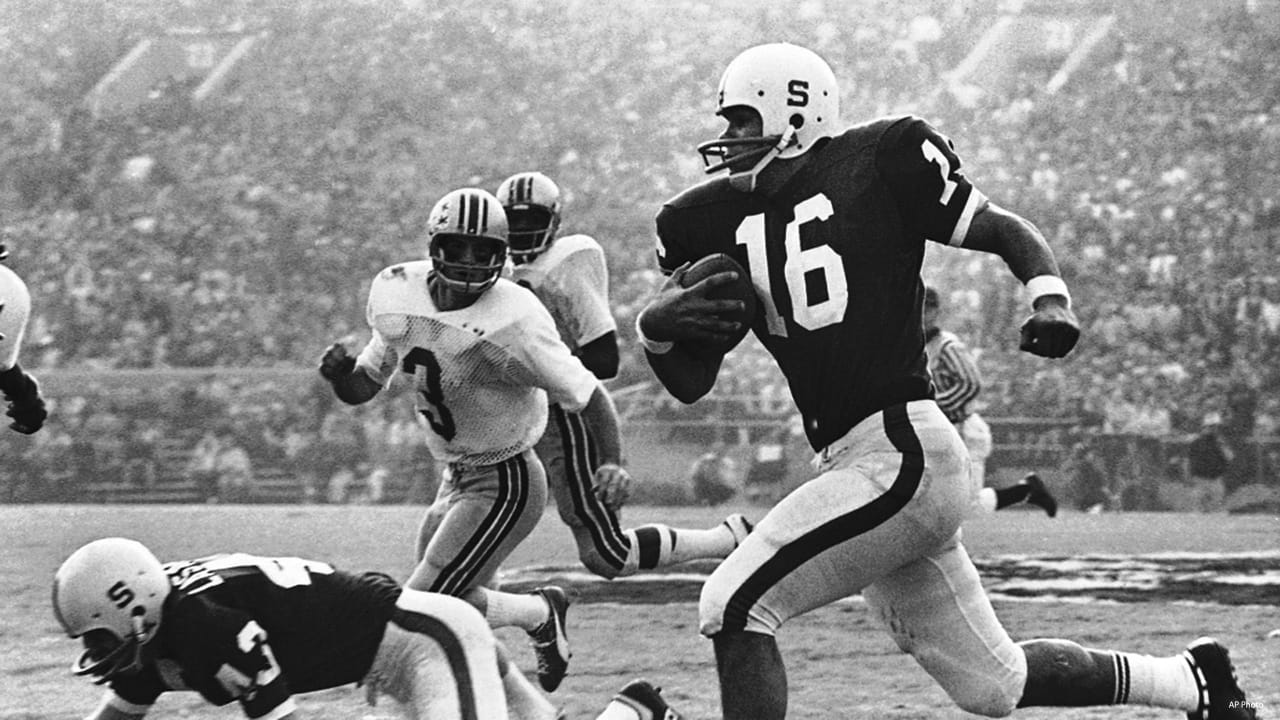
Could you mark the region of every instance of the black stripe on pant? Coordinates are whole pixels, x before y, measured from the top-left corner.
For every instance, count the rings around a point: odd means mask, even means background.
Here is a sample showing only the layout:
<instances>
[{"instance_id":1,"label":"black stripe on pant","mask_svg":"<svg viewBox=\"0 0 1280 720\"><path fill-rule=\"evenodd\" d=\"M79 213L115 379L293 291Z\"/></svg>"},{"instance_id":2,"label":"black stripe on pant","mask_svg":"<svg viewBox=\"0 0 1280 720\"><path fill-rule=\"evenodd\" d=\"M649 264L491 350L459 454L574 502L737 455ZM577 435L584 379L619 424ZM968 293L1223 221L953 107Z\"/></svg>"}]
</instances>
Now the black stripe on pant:
<instances>
[{"instance_id":1,"label":"black stripe on pant","mask_svg":"<svg viewBox=\"0 0 1280 720\"><path fill-rule=\"evenodd\" d=\"M747 579L728 601L723 626L725 631L741 631L746 627L749 611L769 590L796 568L831 548L849 541L879 526L894 516L910 501L919 486L924 471L923 450L912 426L904 404L897 404L885 409L882 413L885 433L895 448L903 453L903 463L894 482L886 492L870 502L825 523L783 547Z\"/></svg>"}]
</instances>

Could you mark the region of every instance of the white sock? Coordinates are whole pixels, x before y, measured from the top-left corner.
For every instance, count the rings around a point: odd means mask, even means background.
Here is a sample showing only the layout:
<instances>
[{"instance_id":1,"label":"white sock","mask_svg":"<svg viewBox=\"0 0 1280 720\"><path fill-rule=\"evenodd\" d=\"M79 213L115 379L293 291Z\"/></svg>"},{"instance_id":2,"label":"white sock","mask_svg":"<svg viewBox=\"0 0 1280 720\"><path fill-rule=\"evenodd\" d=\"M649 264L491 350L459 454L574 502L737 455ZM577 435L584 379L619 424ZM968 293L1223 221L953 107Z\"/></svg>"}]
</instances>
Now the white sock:
<instances>
[{"instance_id":1,"label":"white sock","mask_svg":"<svg viewBox=\"0 0 1280 720\"><path fill-rule=\"evenodd\" d=\"M1117 685L1115 699L1116 704L1138 704L1192 711L1199 709L1199 690L1189 663L1184 656L1160 657L1110 651L1115 668Z\"/></svg>"},{"instance_id":2,"label":"white sock","mask_svg":"<svg viewBox=\"0 0 1280 720\"><path fill-rule=\"evenodd\" d=\"M521 628L527 631L533 631L550 619L550 609L548 603L541 595L507 593L478 587L474 592L483 595L483 604L475 603L482 611L491 628L512 626Z\"/></svg>"},{"instance_id":3,"label":"white sock","mask_svg":"<svg viewBox=\"0 0 1280 720\"><path fill-rule=\"evenodd\" d=\"M628 556L619 576L631 575L638 571L649 570L698 559L722 559L735 549L735 541L732 531L723 524L706 530L674 528L661 524L650 524L624 531L629 541Z\"/></svg>"},{"instance_id":4,"label":"white sock","mask_svg":"<svg viewBox=\"0 0 1280 720\"><path fill-rule=\"evenodd\" d=\"M985 513L992 513L996 511L997 507L997 498L995 489L988 487L982 487L979 492L978 497L975 503L975 507Z\"/></svg>"}]
</instances>

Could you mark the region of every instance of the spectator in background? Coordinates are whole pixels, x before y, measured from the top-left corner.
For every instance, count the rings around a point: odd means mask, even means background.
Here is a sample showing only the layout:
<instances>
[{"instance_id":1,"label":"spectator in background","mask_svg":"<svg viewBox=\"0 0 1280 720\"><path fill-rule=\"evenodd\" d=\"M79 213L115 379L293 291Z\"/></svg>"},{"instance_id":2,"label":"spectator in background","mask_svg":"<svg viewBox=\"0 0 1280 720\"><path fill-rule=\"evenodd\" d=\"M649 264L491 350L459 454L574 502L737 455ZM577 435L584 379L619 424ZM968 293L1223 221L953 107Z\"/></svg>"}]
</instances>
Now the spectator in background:
<instances>
[{"instance_id":1,"label":"spectator in background","mask_svg":"<svg viewBox=\"0 0 1280 720\"><path fill-rule=\"evenodd\" d=\"M755 445L755 450L744 480L744 493L751 502L771 505L784 493L788 472L788 454L787 449L791 436L790 426L782 426L773 431L769 436Z\"/></svg>"},{"instance_id":2,"label":"spectator in background","mask_svg":"<svg viewBox=\"0 0 1280 720\"><path fill-rule=\"evenodd\" d=\"M217 431L210 429L204 432L191 450L186 471L187 477L199 487L206 502L213 503L218 501L219 489L219 460L222 450L222 441Z\"/></svg>"},{"instance_id":3,"label":"spectator in background","mask_svg":"<svg viewBox=\"0 0 1280 720\"><path fill-rule=\"evenodd\" d=\"M1202 428L1188 446L1188 462L1190 510L1216 510L1221 508L1225 494L1223 478L1234 457L1234 452L1223 439L1220 432L1222 419L1220 413L1212 412L1205 415Z\"/></svg>"},{"instance_id":4,"label":"spectator in background","mask_svg":"<svg viewBox=\"0 0 1280 720\"><path fill-rule=\"evenodd\" d=\"M695 460L690 472L692 490L695 502L701 505L715 506L725 503L737 493L731 482L732 468L723 443L717 442L712 449Z\"/></svg>"},{"instance_id":5,"label":"spectator in background","mask_svg":"<svg viewBox=\"0 0 1280 720\"><path fill-rule=\"evenodd\" d=\"M222 439L216 461L219 502L239 503L248 501L252 495L253 473L253 461L246 447L246 440L232 433L227 433Z\"/></svg>"}]
</instances>

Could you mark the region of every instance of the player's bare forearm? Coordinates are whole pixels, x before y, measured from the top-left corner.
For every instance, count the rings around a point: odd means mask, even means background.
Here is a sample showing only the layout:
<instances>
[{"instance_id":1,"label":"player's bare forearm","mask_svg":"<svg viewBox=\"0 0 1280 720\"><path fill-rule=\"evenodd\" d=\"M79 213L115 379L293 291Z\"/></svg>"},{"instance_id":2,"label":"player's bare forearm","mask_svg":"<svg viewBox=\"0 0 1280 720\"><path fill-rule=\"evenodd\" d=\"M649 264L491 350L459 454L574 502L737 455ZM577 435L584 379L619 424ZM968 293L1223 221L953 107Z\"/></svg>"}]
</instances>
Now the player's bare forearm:
<instances>
[{"instance_id":1,"label":"player's bare forearm","mask_svg":"<svg viewBox=\"0 0 1280 720\"><path fill-rule=\"evenodd\" d=\"M667 353L657 354L646 351L646 358L655 375L673 397L685 404L692 404L707 394L713 388L722 360L722 356L696 354L690 351L680 343L676 343Z\"/></svg>"},{"instance_id":2,"label":"player's bare forearm","mask_svg":"<svg viewBox=\"0 0 1280 720\"><path fill-rule=\"evenodd\" d=\"M381 385L369 377L363 368L356 367L353 371L336 379L331 381L336 396L345 403L352 405L359 405L372 399L381 389Z\"/></svg>"},{"instance_id":3,"label":"player's bare forearm","mask_svg":"<svg viewBox=\"0 0 1280 720\"><path fill-rule=\"evenodd\" d=\"M1058 265L1051 249L1043 235L1035 225L1020 216L994 204L989 204L974 216L962 247L995 254L1002 258L1019 281L1025 283L1032 278L1045 275L1060 276Z\"/></svg>"},{"instance_id":4,"label":"player's bare forearm","mask_svg":"<svg viewBox=\"0 0 1280 720\"><path fill-rule=\"evenodd\" d=\"M590 429L592 437L596 444L598 456L601 464L623 464L623 453L619 422L615 406L611 398L602 385L598 385L581 414Z\"/></svg>"}]
</instances>

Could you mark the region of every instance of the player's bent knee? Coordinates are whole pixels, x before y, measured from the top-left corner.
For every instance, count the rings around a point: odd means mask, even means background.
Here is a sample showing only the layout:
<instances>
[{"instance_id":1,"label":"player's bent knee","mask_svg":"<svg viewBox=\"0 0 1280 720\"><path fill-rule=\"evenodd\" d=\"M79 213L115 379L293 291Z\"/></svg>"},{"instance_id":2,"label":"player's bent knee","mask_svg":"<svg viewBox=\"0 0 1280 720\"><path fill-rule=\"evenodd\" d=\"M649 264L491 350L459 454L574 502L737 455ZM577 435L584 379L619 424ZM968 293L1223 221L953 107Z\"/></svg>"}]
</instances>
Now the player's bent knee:
<instances>
[{"instance_id":1,"label":"player's bent knee","mask_svg":"<svg viewBox=\"0 0 1280 720\"><path fill-rule=\"evenodd\" d=\"M961 656L924 644L906 642L906 649L913 657L943 688L955 704L966 712L987 717L1006 717L1015 710L1023 693L1026 676L1025 666L1019 657L1012 664L995 664L979 662L976 658L969 662ZM904 646L904 640L899 640L900 647Z\"/></svg>"},{"instance_id":2,"label":"player's bent knee","mask_svg":"<svg viewBox=\"0 0 1280 720\"><path fill-rule=\"evenodd\" d=\"M710 639L728 627L751 633L769 636L774 636L785 619L758 604L745 609L732 606L729 601L734 589L718 587L712 580L704 584L700 597L699 608L699 632Z\"/></svg>"}]
</instances>

